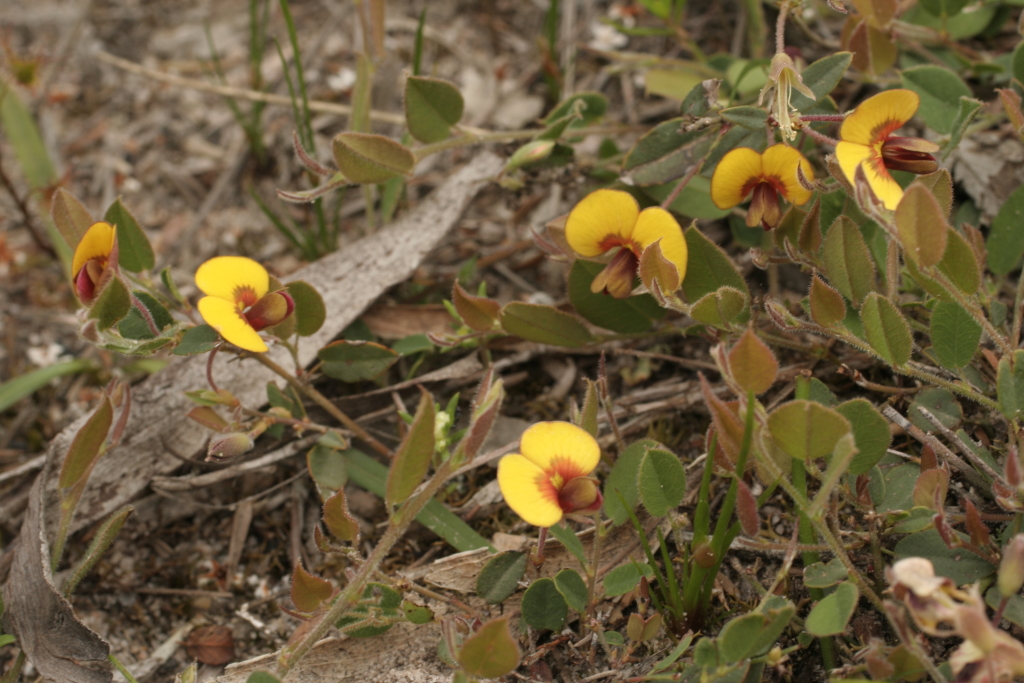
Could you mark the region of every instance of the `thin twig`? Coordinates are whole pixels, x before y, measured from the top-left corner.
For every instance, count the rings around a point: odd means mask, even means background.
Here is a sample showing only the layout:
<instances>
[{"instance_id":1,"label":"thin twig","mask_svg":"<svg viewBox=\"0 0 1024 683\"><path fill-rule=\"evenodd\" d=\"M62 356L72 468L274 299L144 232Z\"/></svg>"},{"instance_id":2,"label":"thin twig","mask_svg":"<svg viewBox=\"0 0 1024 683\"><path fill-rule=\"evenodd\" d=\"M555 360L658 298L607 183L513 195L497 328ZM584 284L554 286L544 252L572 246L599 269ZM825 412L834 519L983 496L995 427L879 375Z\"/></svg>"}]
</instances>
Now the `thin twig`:
<instances>
[{"instance_id":1,"label":"thin twig","mask_svg":"<svg viewBox=\"0 0 1024 683\"><path fill-rule=\"evenodd\" d=\"M961 440L959 436L941 422L933 413L923 406L917 406L917 410L930 422L935 426L938 431L966 457L976 466L995 481L1002 481L1002 476L986 462L975 453L970 447Z\"/></svg>"},{"instance_id":2,"label":"thin twig","mask_svg":"<svg viewBox=\"0 0 1024 683\"><path fill-rule=\"evenodd\" d=\"M922 444L930 446L936 454L941 456L967 478L972 484L981 490L991 492L991 484L967 463L954 453L933 435L927 434L890 406L884 406L881 411L889 420L902 428L911 436Z\"/></svg>"}]
</instances>

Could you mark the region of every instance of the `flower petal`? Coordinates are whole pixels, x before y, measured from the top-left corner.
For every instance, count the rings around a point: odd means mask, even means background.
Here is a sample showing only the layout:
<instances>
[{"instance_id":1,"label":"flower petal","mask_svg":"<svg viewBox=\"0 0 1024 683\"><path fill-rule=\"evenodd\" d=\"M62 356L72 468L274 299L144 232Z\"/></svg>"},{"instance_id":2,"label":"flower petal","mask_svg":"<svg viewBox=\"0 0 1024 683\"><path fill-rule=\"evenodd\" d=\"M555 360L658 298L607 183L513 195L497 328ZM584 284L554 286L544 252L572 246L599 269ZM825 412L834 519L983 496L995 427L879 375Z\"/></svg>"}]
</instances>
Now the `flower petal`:
<instances>
[{"instance_id":1,"label":"flower petal","mask_svg":"<svg viewBox=\"0 0 1024 683\"><path fill-rule=\"evenodd\" d=\"M75 249L72 266L72 277L76 276L85 264L91 259L103 259L109 256L113 248L116 235L116 229L108 223L100 221L93 224L83 236Z\"/></svg>"},{"instance_id":2,"label":"flower petal","mask_svg":"<svg viewBox=\"0 0 1024 683\"><path fill-rule=\"evenodd\" d=\"M793 204L802 205L810 199L812 192L804 187L798 179L796 170L798 166L802 168L804 176L808 181L813 181L814 177L813 170L808 160L796 149L783 144L776 144L767 148L762 156L763 176L777 180L783 187L782 194Z\"/></svg>"},{"instance_id":3,"label":"flower petal","mask_svg":"<svg viewBox=\"0 0 1024 683\"><path fill-rule=\"evenodd\" d=\"M251 296L251 301L245 301L246 305L252 305L266 294L269 289L269 276L265 268L257 262L249 258L234 256L223 256L210 259L200 266L195 275L196 285L204 294L235 303L243 300L239 293L246 292L246 297Z\"/></svg>"},{"instance_id":4,"label":"flower petal","mask_svg":"<svg viewBox=\"0 0 1024 683\"><path fill-rule=\"evenodd\" d=\"M199 300L197 306L201 315L206 322L218 331L225 340L245 350L256 352L265 352L269 349L266 344L254 329L242 316L237 305L225 299L214 296L207 296Z\"/></svg>"},{"instance_id":5,"label":"flower petal","mask_svg":"<svg viewBox=\"0 0 1024 683\"><path fill-rule=\"evenodd\" d=\"M741 203L762 174L762 163L761 154L751 148L743 147L738 147L727 153L720 161L714 172L711 183L711 197L716 206L721 209L727 209Z\"/></svg>"},{"instance_id":6,"label":"flower petal","mask_svg":"<svg viewBox=\"0 0 1024 683\"><path fill-rule=\"evenodd\" d=\"M855 175L858 167L862 165L869 184L875 194L887 209L894 210L903 196L903 190L885 168L882 158L875 154L871 148L863 145L842 141L836 145L836 156L841 168L851 184L855 183Z\"/></svg>"},{"instance_id":7,"label":"flower petal","mask_svg":"<svg viewBox=\"0 0 1024 683\"><path fill-rule=\"evenodd\" d=\"M685 277L688 253L687 246L681 227L671 213L659 207L649 207L640 213L633 231L633 238L644 250L656 241L661 240L659 245L663 255L676 266L679 274L680 281Z\"/></svg>"},{"instance_id":8,"label":"flower petal","mask_svg":"<svg viewBox=\"0 0 1024 683\"><path fill-rule=\"evenodd\" d=\"M911 90L895 89L882 92L864 101L844 120L840 130L840 138L844 141L867 145L873 145L884 140L887 136L904 125L916 112L920 103L920 97Z\"/></svg>"},{"instance_id":9,"label":"flower petal","mask_svg":"<svg viewBox=\"0 0 1024 683\"><path fill-rule=\"evenodd\" d=\"M509 454L502 458L498 467L498 477L499 487L507 503L523 520L532 525L540 527L550 527L562 520L563 512L558 502L557 493L544 471L521 454Z\"/></svg>"},{"instance_id":10,"label":"flower petal","mask_svg":"<svg viewBox=\"0 0 1024 683\"><path fill-rule=\"evenodd\" d=\"M565 223L565 237L572 249L584 257L593 257L605 252L610 248L630 239L639 211L638 203L629 193L618 190L601 189L591 193L577 204L570 213ZM609 238L613 238L616 244L608 244Z\"/></svg>"},{"instance_id":11,"label":"flower petal","mask_svg":"<svg viewBox=\"0 0 1024 683\"><path fill-rule=\"evenodd\" d=\"M579 476L589 475L596 467L600 459L600 448L593 436L583 429L568 422L541 422L533 425L523 433L520 443L521 454L549 474L559 474L564 482Z\"/></svg>"}]
</instances>

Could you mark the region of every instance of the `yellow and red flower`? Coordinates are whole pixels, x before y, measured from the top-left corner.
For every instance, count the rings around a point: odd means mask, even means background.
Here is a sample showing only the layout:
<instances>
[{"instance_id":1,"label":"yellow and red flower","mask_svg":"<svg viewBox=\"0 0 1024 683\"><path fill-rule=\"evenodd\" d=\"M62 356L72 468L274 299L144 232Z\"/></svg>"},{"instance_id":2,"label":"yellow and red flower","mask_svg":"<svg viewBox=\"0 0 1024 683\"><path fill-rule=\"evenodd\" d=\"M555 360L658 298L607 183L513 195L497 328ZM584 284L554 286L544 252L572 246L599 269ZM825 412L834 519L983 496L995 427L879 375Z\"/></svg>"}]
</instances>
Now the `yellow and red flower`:
<instances>
[{"instance_id":1,"label":"yellow and red flower","mask_svg":"<svg viewBox=\"0 0 1024 683\"><path fill-rule=\"evenodd\" d=\"M94 301L98 293L113 274L112 265L116 265L116 229L108 223L100 221L93 224L85 233L75 249L72 264L72 278L77 296L87 307Z\"/></svg>"},{"instance_id":2,"label":"yellow and red flower","mask_svg":"<svg viewBox=\"0 0 1024 683\"><path fill-rule=\"evenodd\" d=\"M591 193L577 204L570 213L565 223L565 237L571 248L583 257L593 258L618 247L617 252L607 267L594 280L590 288L596 293L604 291L616 298L627 298L632 290L640 257L645 249L658 241L662 255L676 267L680 282L685 277L688 251L681 228L675 218L666 210L659 207L650 207L641 211L637 202L629 193L618 190L602 189Z\"/></svg>"},{"instance_id":3,"label":"yellow and red flower","mask_svg":"<svg viewBox=\"0 0 1024 683\"><path fill-rule=\"evenodd\" d=\"M521 453L509 454L500 461L498 469L498 483L506 502L525 522L540 527L550 527L558 523L566 513L591 513L600 508L603 500L596 480L590 476L600 460L600 448L596 440L586 430L567 422L541 422L530 427L523 434L520 443Z\"/></svg>"},{"instance_id":4,"label":"yellow and red flower","mask_svg":"<svg viewBox=\"0 0 1024 683\"><path fill-rule=\"evenodd\" d=\"M851 184L856 182L857 169L861 168L872 191L887 209L894 210L902 197L903 190L890 174L888 170L900 170L920 174L931 173L939 168L933 156L939 149L938 144L919 138L893 136L916 112L920 103L919 96L911 90L895 89L882 92L864 101L844 120L840 130L841 141L836 145L836 157L844 174Z\"/></svg>"},{"instance_id":5,"label":"yellow and red flower","mask_svg":"<svg viewBox=\"0 0 1024 683\"><path fill-rule=\"evenodd\" d=\"M732 150L723 157L716 168L711 181L711 198L717 207L726 209L736 206L752 194L751 203L746 215L746 224L751 227L761 224L766 230L776 227L781 219L782 213L779 202L780 196L796 205L802 205L810 199L812 193L798 177L798 168L808 184L814 180L813 170L807 159L796 149L783 144L769 146L762 154L751 148L741 147Z\"/></svg>"},{"instance_id":6,"label":"yellow and red flower","mask_svg":"<svg viewBox=\"0 0 1024 683\"><path fill-rule=\"evenodd\" d=\"M269 292L270 280L265 268L252 259L234 256L224 256L212 258L200 266L195 275L196 285L206 296L199 300L197 307L204 320L219 332L225 340L245 350L256 352L266 352L268 347L258 333L262 329L279 324L291 314L295 304L286 291Z\"/></svg>"}]
</instances>

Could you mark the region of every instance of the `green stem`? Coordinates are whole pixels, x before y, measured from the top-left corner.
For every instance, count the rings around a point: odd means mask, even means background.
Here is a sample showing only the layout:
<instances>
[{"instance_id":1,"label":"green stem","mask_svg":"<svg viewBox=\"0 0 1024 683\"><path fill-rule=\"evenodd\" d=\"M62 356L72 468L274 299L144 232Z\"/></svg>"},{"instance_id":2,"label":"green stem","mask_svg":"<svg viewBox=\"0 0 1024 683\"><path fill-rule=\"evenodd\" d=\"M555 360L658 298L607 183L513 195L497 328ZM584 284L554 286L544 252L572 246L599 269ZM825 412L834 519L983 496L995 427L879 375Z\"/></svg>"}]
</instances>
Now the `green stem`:
<instances>
[{"instance_id":1,"label":"green stem","mask_svg":"<svg viewBox=\"0 0 1024 683\"><path fill-rule=\"evenodd\" d=\"M341 423L350 431L370 446L380 454L390 459L392 455L392 451L382 444L370 435L359 425L350 418L332 402L311 386L300 381L286 370L268 358L266 353L254 353L251 357L281 377L293 387L308 397Z\"/></svg>"},{"instance_id":2,"label":"green stem","mask_svg":"<svg viewBox=\"0 0 1024 683\"><path fill-rule=\"evenodd\" d=\"M459 147L488 142L510 142L522 139L533 138L543 133L545 129L540 128L511 131L491 131L465 126L457 128L461 134L436 143L427 144L412 150L417 163L426 157L436 153ZM595 126L571 131L574 136L601 135L608 135L632 130L632 126Z\"/></svg>"},{"instance_id":3,"label":"green stem","mask_svg":"<svg viewBox=\"0 0 1024 683\"><path fill-rule=\"evenodd\" d=\"M1024 322L1024 277L1019 277L1016 291L1012 332L1010 340L1010 344L1016 349L1020 344L1022 322Z\"/></svg>"},{"instance_id":4,"label":"green stem","mask_svg":"<svg viewBox=\"0 0 1024 683\"><path fill-rule=\"evenodd\" d=\"M597 599L596 586L598 569L600 562L600 551L606 530L601 521L599 512L594 520L595 530L592 545L591 561L584 569L588 579L588 598L586 623L588 628L594 621ZM667 567L667 571L671 571L671 567Z\"/></svg>"},{"instance_id":5,"label":"green stem","mask_svg":"<svg viewBox=\"0 0 1024 683\"><path fill-rule=\"evenodd\" d=\"M113 654L108 654L108 659L113 664L129 683L138 683L137 679L135 678Z\"/></svg>"},{"instance_id":6,"label":"green stem","mask_svg":"<svg viewBox=\"0 0 1024 683\"><path fill-rule=\"evenodd\" d=\"M375 548L352 577L345 589L341 591L328 611L304 637L295 645L282 651L278 661L281 679L296 665L345 613L353 608L361 598L365 587L388 554L423 508L433 497L455 470L455 458L448 458L413 498L408 499L394 514L388 527Z\"/></svg>"},{"instance_id":7,"label":"green stem","mask_svg":"<svg viewBox=\"0 0 1024 683\"><path fill-rule=\"evenodd\" d=\"M22 669L27 660L24 650L21 650L12 666L4 676L0 679L0 683L15 683L19 677Z\"/></svg>"}]
</instances>

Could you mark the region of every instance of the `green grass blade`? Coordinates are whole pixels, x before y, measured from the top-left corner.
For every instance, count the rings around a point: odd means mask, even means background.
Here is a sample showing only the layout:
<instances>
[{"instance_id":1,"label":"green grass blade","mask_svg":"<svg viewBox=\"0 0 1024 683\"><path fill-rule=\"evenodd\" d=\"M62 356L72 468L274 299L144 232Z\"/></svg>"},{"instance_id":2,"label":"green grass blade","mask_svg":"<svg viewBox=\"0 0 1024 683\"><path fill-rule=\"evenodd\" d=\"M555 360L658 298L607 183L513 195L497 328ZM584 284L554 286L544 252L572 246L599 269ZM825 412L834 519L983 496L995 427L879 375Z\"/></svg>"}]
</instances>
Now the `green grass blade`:
<instances>
[{"instance_id":1,"label":"green grass blade","mask_svg":"<svg viewBox=\"0 0 1024 683\"><path fill-rule=\"evenodd\" d=\"M82 359L77 359L59 363L35 370L0 384L0 413L12 406L20 400L30 395L47 384L51 380L58 377L90 370L93 366L92 362Z\"/></svg>"},{"instance_id":2,"label":"green grass blade","mask_svg":"<svg viewBox=\"0 0 1024 683\"><path fill-rule=\"evenodd\" d=\"M434 499L427 503L416 519L429 529L443 538L454 548L460 552L482 548L493 549L489 542L438 501ZM355 448L344 452L347 464L347 469L350 480L368 491L382 498L384 496L388 471L385 466Z\"/></svg>"}]
</instances>

